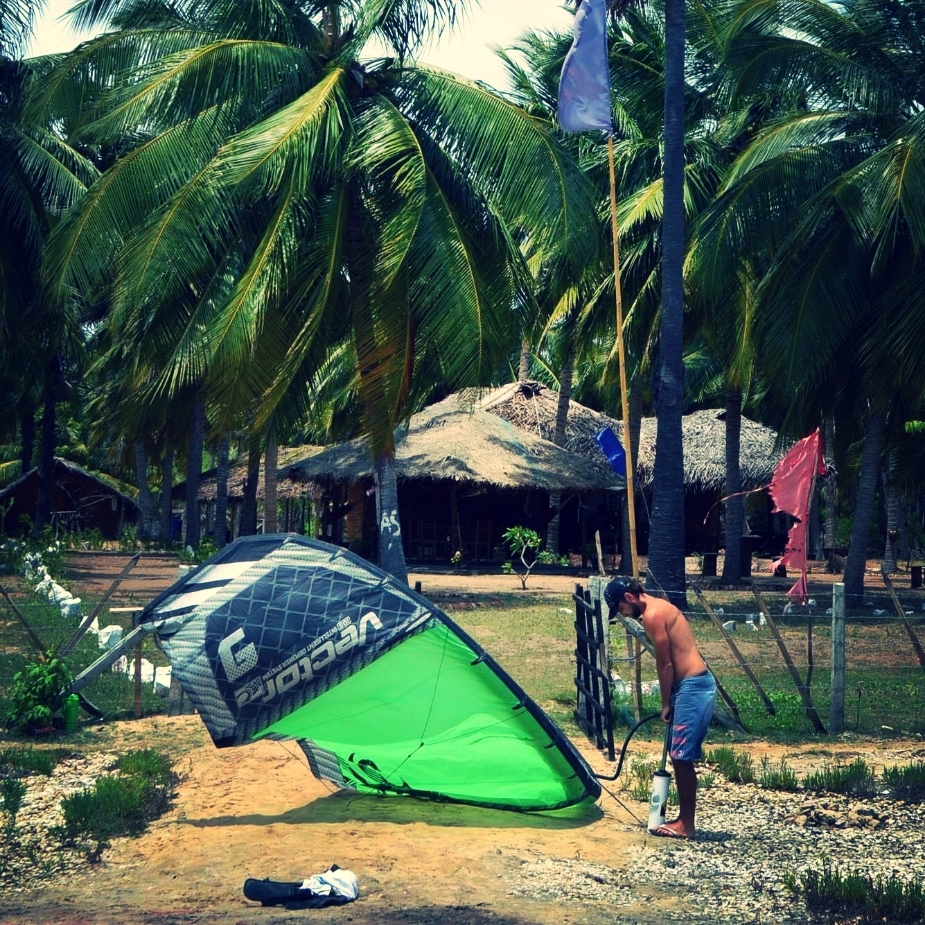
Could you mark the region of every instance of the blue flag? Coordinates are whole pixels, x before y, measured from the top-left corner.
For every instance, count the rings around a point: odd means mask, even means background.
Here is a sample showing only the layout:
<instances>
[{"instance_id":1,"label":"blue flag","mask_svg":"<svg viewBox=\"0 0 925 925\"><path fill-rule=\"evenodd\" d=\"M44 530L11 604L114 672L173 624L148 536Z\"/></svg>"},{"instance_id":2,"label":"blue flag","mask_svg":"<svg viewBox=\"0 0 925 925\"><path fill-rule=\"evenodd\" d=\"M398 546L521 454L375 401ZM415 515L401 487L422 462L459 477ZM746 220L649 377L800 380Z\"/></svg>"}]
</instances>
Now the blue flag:
<instances>
[{"instance_id":1,"label":"blue flag","mask_svg":"<svg viewBox=\"0 0 925 925\"><path fill-rule=\"evenodd\" d=\"M608 459L613 470L618 476L626 477L626 453L620 441L609 426L605 426L601 431L596 434L596 440L601 450Z\"/></svg>"},{"instance_id":2,"label":"blue flag","mask_svg":"<svg viewBox=\"0 0 925 925\"><path fill-rule=\"evenodd\" d=\"M612 134L613 128L611 109L606 27L606 0L583 0L576 13L574 21L574 40L564 62L560 78L558 105L558 116L560 125L564 131L602 130Z\"/></svg>"}]
</instances>

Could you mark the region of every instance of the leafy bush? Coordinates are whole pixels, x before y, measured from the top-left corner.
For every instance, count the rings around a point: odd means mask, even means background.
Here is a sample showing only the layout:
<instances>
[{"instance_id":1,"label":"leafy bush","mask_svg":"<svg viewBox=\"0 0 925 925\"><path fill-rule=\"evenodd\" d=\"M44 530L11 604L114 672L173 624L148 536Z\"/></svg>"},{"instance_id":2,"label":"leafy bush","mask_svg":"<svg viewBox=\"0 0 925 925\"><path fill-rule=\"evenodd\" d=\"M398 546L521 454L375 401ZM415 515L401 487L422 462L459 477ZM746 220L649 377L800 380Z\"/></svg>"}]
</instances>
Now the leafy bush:
<instances>
[{"instance_id":1,"label":"leafy bush","mask_svg":"<svg viewBox=\"0 0 925 925\"><path fill-rule=\"evenodd\" d=\"M47 652L45 661L29 664L15 675L4 706L6 726L14 732L24 732L51 726L54 713L53 704L73 678L67 664L52 652Z\"/></svg>"},{"instance_id":2,"label":"leafy bush","mask_svg":"<svg viewBox=\"0 0 925 925\"><path fill-rule=\"evenodd\" d=\"M0 546L0 565L4 565L4 570L19 576L24 576L32 584L36 584L47 576L56 580L61 576L65 551L64 545L55 535L50 526L46 526L39 538L8 538Z\"/></svg>"},{"instance_id":3,"label":"leafy bush","mask_svg":"<svg viewBox=\"0 0 925 925\"><path fill-rule=\"evenodd\" d=\"M528 577L532 569L538 560L535 556L531 562L527 562L527 555L539 549L542 542L541 538L537 532L529 528L519 525L508 528L502 535L504 541L510 550L512 555L520 561L523 571L519 571L513 562L505 562L502 567L504 574L515 574L519 577L523 589L526 589Z\"/></svg>"},{"instance_id":4,"label":"leafy bush","mask_svg":"<svg viewBox=\"0 0 925 925\"><path fill-rule=\"evenodd\" d=\"M26 785L21 779L13 778L0 779L0 808L9 818L9 826L13 827L27 789Z\"/></svg>"},{"instance_id":5,"label":"leafy bush","mask_svg":"<svg viewBox=\"0 0 925 925\"><path fill-rule=\"evenodd\" d=\"M882 775L882 781L892 792L893 797L908 802L920 802L925 800L925 762L916 762L906 766L885 766Z\"/></svg>"},{"instance_id":6,"label":"leafy bush","mask_svg":"<svg viewBox=\"0 0 925 925\"><path fill-rule=\"evenodd\" d=\"M13 747L0 749L0 776L7 777L35 774L50 775L63 757L70 753L65 749L42 749Z\"/></svg>"},{"instance_id":7,"label":"leafy bush","mask_svg":"<svg viewBox=\"0 0 925 925\"><path fill-rule=\"evenodd\" d=\"M210 537L204 537L199 542L195 548L188 545L182 548L178 553L178 557L181 563L186 564L198 564L203 562L212 557L218 550Z\"/></svg>"},{"instance_id":8,"label":"leafy bush","mask_svg":"<svg viewBox=\"0 0 925 925\"><path fill-rule=\"evenodd\" d=\"M172 763L167 757L150 748L131 752L119 759L115 766L123 775L141 777L162 782L170 778L172 771Z\"/></svg>"}]
</instances>

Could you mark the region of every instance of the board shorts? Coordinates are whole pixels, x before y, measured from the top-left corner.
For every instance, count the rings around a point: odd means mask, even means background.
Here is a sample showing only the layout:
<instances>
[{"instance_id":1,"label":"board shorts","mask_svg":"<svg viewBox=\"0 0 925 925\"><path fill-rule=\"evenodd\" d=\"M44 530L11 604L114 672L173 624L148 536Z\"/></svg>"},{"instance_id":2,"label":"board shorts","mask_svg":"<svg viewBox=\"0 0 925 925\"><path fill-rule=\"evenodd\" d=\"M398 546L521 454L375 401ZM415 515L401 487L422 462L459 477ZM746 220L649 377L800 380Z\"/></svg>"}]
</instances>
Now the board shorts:
<instances>
[{"instance_id":1,"label":"board shorts","mask_svg":"<svg viewBox=\"0 0 925 925\"><path fill-rule=\"evenodd\" d=\"M672 728L669 754L672 760L689 761L698 761L702 755L702 745L712 719L717 690L714 676L708 671L702 674L688 677L672 685L670 704L672 711Z\"/></svg>"}]
</instances>

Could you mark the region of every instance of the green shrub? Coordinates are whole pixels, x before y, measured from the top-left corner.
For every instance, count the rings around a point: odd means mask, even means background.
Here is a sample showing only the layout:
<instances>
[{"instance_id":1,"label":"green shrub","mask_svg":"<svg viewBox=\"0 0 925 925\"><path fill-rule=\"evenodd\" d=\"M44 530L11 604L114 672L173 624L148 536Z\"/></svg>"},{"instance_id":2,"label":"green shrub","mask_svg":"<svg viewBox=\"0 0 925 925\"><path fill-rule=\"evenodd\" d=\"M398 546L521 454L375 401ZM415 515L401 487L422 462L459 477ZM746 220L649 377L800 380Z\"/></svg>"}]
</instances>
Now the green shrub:
<instances>
[{"instance_id":1,"label":"green shrub","mask_svg":"<svg viewBox=\"0 0 925 925\"><path fill-rule=\"evenodd\" d=\"M652 793L654 775L659 766L658 762L654 760L633 759L624 773L627 779L623 789L627 790L638 801L648 802ZM677 804L677 792L673 785L669 788L668 802Z\"/></svg>"},{"instance_id":2,"label":"green shrub","mask_svg":"<svg viewBox=\"0 0 925 925\"><path fill-rule=\"evenodd\" d=\"M52 652L47 652L45 661L29 664L15 675L5 703L5 719L7 727L16 732L23 732L50 726L53 718L55 701L72 679L71 673L65 662Z\"/></svg>"},{"instance_id":3,"label":"green shrub","mask_svg":"<svg viewBox=\"0 0 925 925\"><path fill-rule=\"evenodd\" d=\"M12 747L0 749L0 776L7 777L20 776L31 773L35 774L50 775L56 766L69 752L63 749L42 750L33 748Z\"/></svg>"},{"instance_id":4,"label":"green shrub","mask_svg":"<svg viewBox=\"0 0 925 925\"><path fill-rule=\"evenodd\" d=\"M876 792L876 779L872 770L862 758L858 758L850 765L826 765L820 771L807 774L803 780L803 787L807 790L867 797Z\"/></svg>"},{"instance_id":5,"label":"green shrub","mask_svg":"<svg viewBox=\"0 0 925 925\"><path fill-rule=\"evenodd\" d=\"M172 772L172 764L169 758L150 748L131 752L117 760L116 767L123 775L142 777L160 782L168 780Z\"/></svg>"},{"instance_id":6,"label":"green shrub","mask_svg":"<svg viewBox=\"0 0 925 925\"><path fill-rule=\"evenodd\" d=\"M0 781L0 808L9 816L9 825L14 827L16 817L20 809L27 789L26 785L22 780L14 778L7 778Z\"/></svg>"},{"instance_id":7,"label":"green shrub","mask_svg":"<svg viewBox=\"0 0 925 925\"><path fill-rule=\"evenodd\" d=\"M89 841L88 858L96 862L113 837L137 835L144 831L150 821L159 817L167 810L178 778L172 771L170 760L151 750L144 750L127 754L118 761L119 774L102 776L94 787L62 799L63 824L55 828L54 833L64 844L76 845Z\"/></svg>"}]
</instances>

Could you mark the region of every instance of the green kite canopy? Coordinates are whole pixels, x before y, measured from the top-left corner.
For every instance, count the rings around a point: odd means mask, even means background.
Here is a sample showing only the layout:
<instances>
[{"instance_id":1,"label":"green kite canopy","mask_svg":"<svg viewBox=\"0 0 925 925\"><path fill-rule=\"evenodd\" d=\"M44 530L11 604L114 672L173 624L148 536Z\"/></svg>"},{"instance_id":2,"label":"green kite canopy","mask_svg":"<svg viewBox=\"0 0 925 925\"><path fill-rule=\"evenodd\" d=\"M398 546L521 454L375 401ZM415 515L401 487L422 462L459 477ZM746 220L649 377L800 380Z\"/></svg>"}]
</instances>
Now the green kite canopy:
<instances>
[{"instance_id":1,"label":"green kite canopy","mask_svg":"<svg viewBox=\"0 0 925 925\"><path fill-rule=\"evenodd\" d=\"M403 795L519 811L551 810L598 798L601 789L594 773L564 734L479 645L425 598L349 551L298 535L280 534L238 539L155 599L140 616L140 624L150 623L179 680L219 747L241 745L265 736L298 740L316 777L359 792Z\"/></svg>"}]
</instances>

